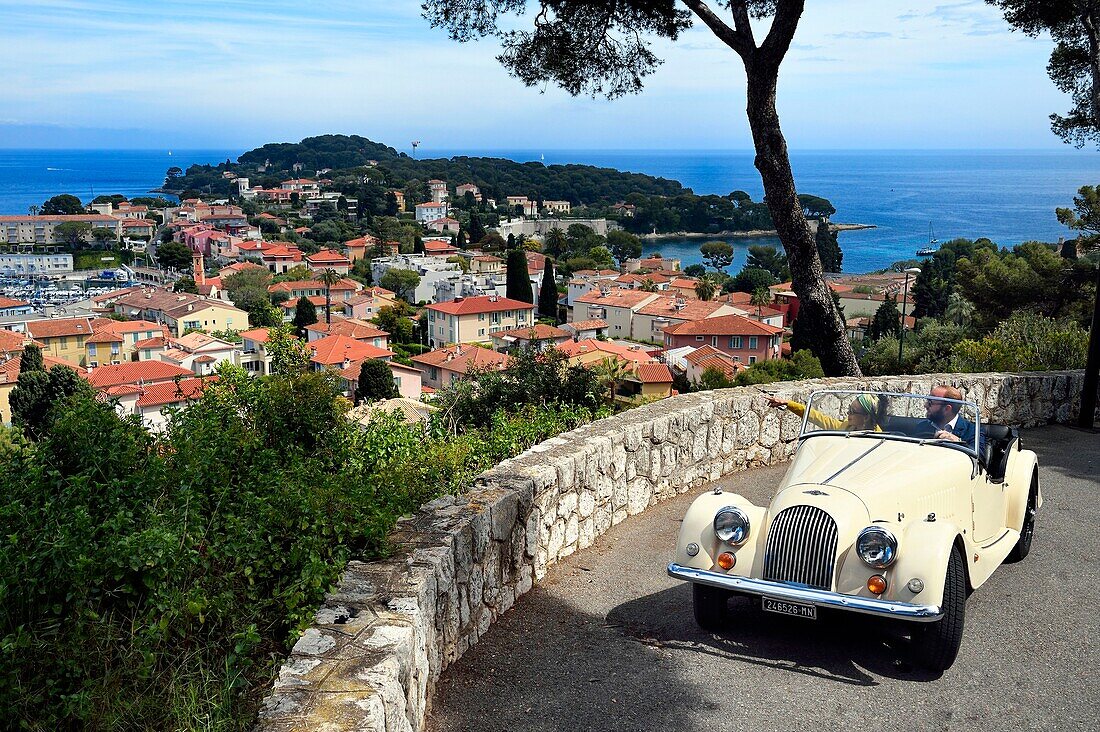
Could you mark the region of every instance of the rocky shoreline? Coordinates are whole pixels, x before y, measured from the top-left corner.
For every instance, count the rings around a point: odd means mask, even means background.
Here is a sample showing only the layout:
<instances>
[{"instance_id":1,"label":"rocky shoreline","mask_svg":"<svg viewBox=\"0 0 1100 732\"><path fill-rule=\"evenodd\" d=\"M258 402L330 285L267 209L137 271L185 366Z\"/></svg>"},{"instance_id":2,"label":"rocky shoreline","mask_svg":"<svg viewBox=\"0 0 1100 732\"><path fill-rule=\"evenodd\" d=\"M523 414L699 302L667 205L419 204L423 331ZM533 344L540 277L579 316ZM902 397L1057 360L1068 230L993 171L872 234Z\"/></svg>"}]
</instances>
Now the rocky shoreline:
<instances>
[{"instance_id":1,"label":"rocky shoreline","mask_svg":"<svg viewBox=\"0 0 1100 732\"><path fill-rule=\"evenodd\" d=\"M779 233L775 230L750 230L748 231L729 231L713 233L689 232L676 232L657 234L644 234L639 236L645 241L658 241L678 239L712 239L777 237ZM878 228L872 224L850 223L830 224L830 226L837 231L849 231L871 229ZM810 221L811 229L816 231L816 221Z\"/></svg>"}]
</instances>

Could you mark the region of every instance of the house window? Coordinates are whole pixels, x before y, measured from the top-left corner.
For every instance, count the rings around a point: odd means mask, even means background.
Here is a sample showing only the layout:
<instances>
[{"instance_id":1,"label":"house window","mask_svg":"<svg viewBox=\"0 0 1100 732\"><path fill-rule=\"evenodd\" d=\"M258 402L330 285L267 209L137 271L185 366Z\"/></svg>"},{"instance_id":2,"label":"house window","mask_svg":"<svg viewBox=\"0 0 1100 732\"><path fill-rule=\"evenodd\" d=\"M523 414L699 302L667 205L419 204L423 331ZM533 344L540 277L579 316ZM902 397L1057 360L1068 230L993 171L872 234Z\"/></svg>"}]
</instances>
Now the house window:
<instances>
[{"instance_id":1,"label":"house window","mask_svg":"<svg viewBox=\"0 0 1100 732\"><path fill-rule=\"evenodd\" d=\"M713 347L717 348L718 344L718 337L716 336L712 336L711 343L712 347Z\"/></svg>"},{"instance_id":2,"label":"house window","mask_svg":"<svg viewBox=\"0 0 1100 732\"><path fill-rule=\"evenodd\" d=\"M753 336L749 338L749 349L758 349L758 337Z\"/></svg>"},{"instance_id":3,"label":"house window","mask_svg":"<svg viewBox=\"0 0 1100 732\"><path fill-rule=\"evenodd\" d=\"M95 356L97 355L96 348L95 344L88 344L88 355L91 356Z\"/></svg>"},{"instance_id":4,"label":"house window","mask_svg":"<svg viewBox=\"0 0 1100 732\"><path fill-rule=\"evenodd\" d=\"M484 336L485 334L485 330L486 329L483 328L479 329L478 334L480 336Z\"/></svg>"},{"instance_id":5,"label":"house window","mask_svg":"<svg viewBox=\"0 0 1100 732\"><path fill-rule=\"evenodd\" d=\"M67 337L60 337L59 340L58 345L60 349L64 349L68 348Z\"/></svg>"},{"instance_id":6,"label":"house window","mask_svg":"<svg viewBox=\"0 0 1100 732\"><path fill-rule=\"evenodd\" d=\"M742 349L742 336L731 336L729 340L729 349Z\"/></svg>"},{"instance_id":7,"label":"house window","mask_svg":"<svg viewBox=\"0 0 1100 732\"><path fill-rule=\"evenodd\" d=\"M756 363L758 357L754 356L750 356L749 359L749 363L752 364Z\"/></svg>"},{"instance_id":8,"label":"house window","mask_svg":"<svg viewBox=\"0 0 1100 732\"><path fill-rule=\"evenodd\" d=\"M478 316L478 320L480 321L484 321L485 319L485 313L479 313Z\"/></svg>"},{"instance_id":9,"label":"house window","mask_svg":"<svg viewBox=\"0 0 1100 732\"><path fill-rule=\"evenodd\" d=\"M111 354L114 356L118 355L120 351L120 346L116 343L112 343L111 346Z\"/></svg>"},{"instance_id":10,"label":"house window","mask_svg":"<svg viewBox=\"0 0 1100 732\"><path fill-rule=\"evenodd\" d=\"M704 336L700 335L697 335L695 339L697 342L701 342L704 340Z\"/></svg>"}]
</instances>

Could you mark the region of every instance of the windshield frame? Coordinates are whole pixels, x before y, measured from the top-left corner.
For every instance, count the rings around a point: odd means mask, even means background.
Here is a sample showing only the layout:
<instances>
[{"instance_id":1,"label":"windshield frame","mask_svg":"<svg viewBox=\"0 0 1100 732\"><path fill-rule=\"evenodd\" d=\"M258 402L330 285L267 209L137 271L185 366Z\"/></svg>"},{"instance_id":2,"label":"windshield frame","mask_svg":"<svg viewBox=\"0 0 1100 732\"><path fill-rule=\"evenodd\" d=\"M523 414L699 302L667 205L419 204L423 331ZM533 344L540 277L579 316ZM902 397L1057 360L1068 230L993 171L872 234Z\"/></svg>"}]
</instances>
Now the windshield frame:
<instances>
[{"instance_id":1,"label":"windshield frame","mask_svg":"<svg viewBox=\"0 0 1100 732\"><path fill-rule=\"evenodd\" d=\"M829 435L851 437L867 437L902 441L920 445L933 444L959 450L975 458L979 456L980 433L982 428L980 409L975 401L959 400L925 394L864 390L838 389L823 389L812 391L806 402L806 408L802 417L798 441L816 435ZM920 438L887 432L831 430L821 429L807 430L810 412L815 398L824 395L831 395L854 398L861 394L869 394L875 396L886 396L890 398L914 399L924 402L931 400L960 405L960 412L963 406L972 409L975 432L973 443L952 442L934 438Z\"/></svg>"}]
</instances>

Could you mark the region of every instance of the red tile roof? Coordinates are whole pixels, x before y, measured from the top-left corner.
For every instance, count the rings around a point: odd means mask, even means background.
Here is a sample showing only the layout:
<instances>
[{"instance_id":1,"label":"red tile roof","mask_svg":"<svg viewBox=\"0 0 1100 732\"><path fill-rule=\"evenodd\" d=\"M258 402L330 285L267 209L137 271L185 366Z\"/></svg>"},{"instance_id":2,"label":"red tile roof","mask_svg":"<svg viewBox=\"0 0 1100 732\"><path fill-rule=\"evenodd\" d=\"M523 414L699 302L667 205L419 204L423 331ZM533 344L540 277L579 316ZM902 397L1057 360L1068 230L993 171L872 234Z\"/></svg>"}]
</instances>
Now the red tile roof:
<instances>
[{"instance_id":1,"label":"red tile roof","mask_svg":"<svg viewBox=\"0 0 1100 732\"><path fill-rule=\"evenodd\" d=\"M315 323L305 327L308 331L330 335L341 335L357 340L380 337L388 338L389 334L367 322L354 319L334 318L331 326L324 322Z\"/></svg>"},{"instance_id":2,"label":"red tile roof","mask_svg":"<svg viewBox=\"0 0 1100 732\"><path fill-rule=\"evenodd\" d=\"M769 336L782 333L783 329L763 322L739 315L726 315L670 325L664 329L667 334L674 335L702 335L721 336L730 335Z\"/></svg>"},{"instance_id":3,"label":"red tile roof","mask_svg":"<svg viewBox=\"0 0 1100 732\"><path fill-rule=\"evenodd\" d=\"M258 328L249 330L242 331L238 334L241 338L261 343L265 343L269 340L270 334L269 329L265 328Z\"/></svg>"},{"instance_id":4,"label":"red tile roof","mask_svg":"<svg viewBox=\"0 0 1100 732\"><path fill-rule=\"evenodd\" d=\"M342 365L345 360L354 361L370 358L391 358L394 354L390 351L342 335L331 335L308 344L311 350L311 362L323 365Z\"/></svg>"},{"instance_id":5,"label":"red tile roof","mask_svg":"<svg viewBox=\"0 0 1100 732\"><path fill-rule=\"evenodd\" d=\"M0 329L0 353L5 353L17 351L21 351L28 339L25 334L2 329Z\"/></svg>"},{"instance_id":6,"label":"red tile roof","mask_svg":"<svg viewBox=\"0 0 1100 732\"><path fill-rule=\"evenodd\" d=\"M178 376L194 376L192 371L161 361L150 360L144 361L100 366L87 373L86 377L90 384L98 389L126 384L151 383L171 380Z\"/></svg>"},{"instance_id":7,"label":"red tile roof","mask_svg":"<svg viewBox=\"0 0 1100 732\"><path fill-rule=\"evenodd\" d=\"M200 399L208 382L216 380L217 376L216 377L198 378L181 379L178 383L171 381L146 385L143 390L137 402L137 407L142 408L162 406L185 401L194 401Z\"/></svg>"},{"instance_id":8,"label":"red tile roof","mask_svg":"<svg viewBox=\"0 0 1100 732\"><path fill-rule=\"evenodd\" d=\"M9 308L26 306L30 304L25 301L17 300L1 296L0 297L0 308Z\"/></svg>"},{"instance_id":9,"label":"red tile roof","mask_svg":"<svg viewBox=\"0 0 1100 732\"><path fill-rule=\"evenodd\" d=\"M643 383L673 383L673 377L667 365L660 363L645 363L639 365L637 369L637 379Z\"/></svg>"},{"instance_id":10,"label":"red tile roof","mask_svg":"<svg viewBox=\"0 0 1100 732\"><path fill-rule=\"evenodd\" d=\"M423 367L439 367L464 375L470 367L476 367L482 369L501 370L507 367L512 360L510 356L487 349L474 346L452 346L429 352L412 358L413 362Z\"/></svg>"},{"instance_id":11,"label":"red tile roof","mask_svg":"<svg viewBox=\"0 0 1100 732\"><path fill-rule=\"evenodd\" d=\"M616 358L635 364L649 363L653 360L651 354L639 346L634 347L621 345L611 341L602 341L588 339L579 341L568 341L556 346L570 358L591 353L605 353L607 357Z\"/></svg>"},{"instance_id":12,"label":"red tile roof","mask_svg":"<svg viewBox=\"0 0 1100 732\"><path fill-rule=\"evenodd\" d=\"M48 319L28 321L26 325L27 331L32 337L36 339L84 335L90 335L93 331L90 318L66 318L64 319Z\"/></svg>"},{"instance_id":13,"label":"red tile roof","mask_svg":"<svg viewBox=\"0 0 1100 732\"><path fill-rule=\"evenodd\" d=\"M576 299L575 302L586 305L626 308L632 308L639 307L658 297L658 294L632 289L611 289L605 296L597 288Z\"/></svg>"},{"instance_id":14,"label":"red tile roof","mask_svg":"<svg viewBox=\"0 0 1100 732\"><path fill-rule=\"evenodd\" d=\"M448 302L428 305L427 309L452 315L463 315L496 312L511 310L534 310L534 304L497 296L489 295L470 297Z\"/></svg>"},{"instance_id":15,"label":"red tile roof","mask_svg":"<svg viewBox=\"0 0 1100 732\"><path fill-rule=\"evenodd\" d=\"M341 253L328 249L323 249L317 253L306 256L306 260L311 263L341 263L345 264L349 263L347 257Z\"/></svg>"},{"instance_id":16,"label":"red tile roof","mask_svg":"<svg viewBox=\"0 0 1100 732\"><path fill-rule=\"evenodd\" d=\"M716 312L728 307L727 303L686 298L678 296L663 296L640 309L639 314L653 316L661 316L672 319L690 321L708 319Z\"/></svg>"},{"instance_id":17,"label":"red tile roof","mask_svg":"<svg viewBox=\"0 0 1100 732\"><path fill-rule=\"evenodd\" d=\"M588 320L575 321L564 324L563 328L568 327L577 332L588 330L604 329L608 327L608 323L602 319L586 319Z\"/></svg>"}]
</instances>

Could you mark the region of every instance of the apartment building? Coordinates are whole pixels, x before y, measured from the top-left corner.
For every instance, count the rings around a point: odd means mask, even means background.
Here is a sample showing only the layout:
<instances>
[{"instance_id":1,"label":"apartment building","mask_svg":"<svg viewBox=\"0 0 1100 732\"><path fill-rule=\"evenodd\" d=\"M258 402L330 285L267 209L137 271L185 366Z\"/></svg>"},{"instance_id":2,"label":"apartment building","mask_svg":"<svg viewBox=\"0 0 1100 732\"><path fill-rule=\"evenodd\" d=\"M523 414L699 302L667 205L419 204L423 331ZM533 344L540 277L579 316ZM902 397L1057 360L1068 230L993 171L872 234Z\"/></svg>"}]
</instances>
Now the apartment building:
<instances>
[{"instance_id":1,"label":"apartment building","mask_svg":"<svg viewBox=\"0 0 1100 732\"><path fill-rule=\"evenodd\" d=\"M449 344L475 343L488 341L493 333L533 325L536 321L534 304L493 295L466 298L461 297L449 302L427 305L427 314L429 330L429 345L434 348Z\"/></svg>"}]
</instances>

